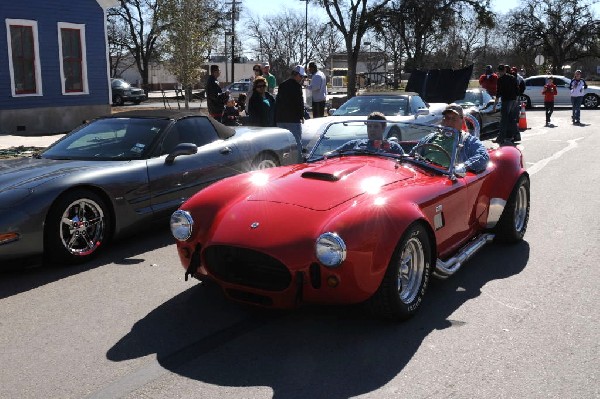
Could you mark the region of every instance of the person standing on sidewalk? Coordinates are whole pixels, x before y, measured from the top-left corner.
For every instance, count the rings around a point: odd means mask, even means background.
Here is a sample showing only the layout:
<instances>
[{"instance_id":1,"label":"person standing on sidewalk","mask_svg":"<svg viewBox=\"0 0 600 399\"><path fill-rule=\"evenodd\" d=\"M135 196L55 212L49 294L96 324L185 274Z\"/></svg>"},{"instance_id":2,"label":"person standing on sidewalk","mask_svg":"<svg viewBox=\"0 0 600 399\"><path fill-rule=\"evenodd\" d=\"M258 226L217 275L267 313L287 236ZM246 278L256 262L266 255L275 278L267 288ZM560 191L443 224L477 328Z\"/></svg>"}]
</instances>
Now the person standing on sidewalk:
<instances>
[{"instance_id":1,"label":"person standing on sidewalk","mask_svg":"<svg viewBox=\"0 0 600 399\"><path fill-rule=\"evenodd\" d=\"M581 70L576 70L573 78L570 83L570 92L572 108L572 120L573 124L580 124L580 111L583 100L584 95L587 88L587 84L581 77Z\"/></svg>"},{"instance_id":2,"label":"person standing on sidewalk","mask_svg":"<svg viewBox=\"0 0 600 399\"><path fill-rule=\"evenodd\" d=\"M550 125L550 121L554 108L554 97L558 94L556 85L553 82L553 76L549 76L548 80L541 93L544 94L544 102L546 121L546 126Z\"/></svg>"},{"instance_id":3,"label":"person standing on sidewalk","mask_svg":"<svg viewBox=\"0 0 600 399\"><path fill-rule=\"evenodd\" d=\"M274 94L274 90L277 84L276 77L272 74L270 72L270 64L266 61L263 65L263 75L267 81L268 85L267 89L270 94Z\"/></svg>"},{"instance_id":4,"label":"person standing on sidewalk","mask_svg":"<svg viewBox=\"0 0 600 399\"><path fill-rule=\"evenodd\" d=\"M502 64L498 66L498 73L499 77L497 87L497 95L495 98L493 108L493 112L496 112L497 104L500 98L502 100L501 109L501 115L499 131L497 138L495 142L499 144L503 144L507 141L512 141L513 138L518 131L517 122L515 119L516 100L518 91L517 78L509 73L510 66Z\"/></svg>"},{"instance_id":5,"label":"person standing on sidewalk","mask_svg":"<svg viewBox=\"0 0 600 399\"><path fill-rule=\"evenodd\" d=\"M229 96L229 91L223 92L218 81L220 74L220 69L218 65L211 65L210 69L211 73L208 77L206 86L207 102L208 111L209 115L219 121L221 121L226 100Z\"/></svg>"},{"instance_id":6,"label":"person standing on sidewalk","mask_svg":"<svg viewBox=\"0 0 600 399\"><path fill-rule=\"evenodd\" d=\"M327 92L326 78L323 72L319 71L315 62L311 61L308 66L308 69L312 76L310 83L307 87L312 93L312 108L313 118L323 117L324 115Z\"/></svg>"},{"instance_id":7,"label":"person standing on sidewalk","mask_svg":"<svg viewBox=\"0 0 600 399\"><path fill-rule=\"evenodd\" d=\"M304 122L304 101L302 92L303 88L302 83L306 75L304 67L298 65L293 68L290 78L279 85L275 103L275 119L277 126L290 131L294 136L296 140L299 152L299 157L298 161L302 163L302 144L301 140L302 130L302 125Z\"/></svg>"}]
</instances>

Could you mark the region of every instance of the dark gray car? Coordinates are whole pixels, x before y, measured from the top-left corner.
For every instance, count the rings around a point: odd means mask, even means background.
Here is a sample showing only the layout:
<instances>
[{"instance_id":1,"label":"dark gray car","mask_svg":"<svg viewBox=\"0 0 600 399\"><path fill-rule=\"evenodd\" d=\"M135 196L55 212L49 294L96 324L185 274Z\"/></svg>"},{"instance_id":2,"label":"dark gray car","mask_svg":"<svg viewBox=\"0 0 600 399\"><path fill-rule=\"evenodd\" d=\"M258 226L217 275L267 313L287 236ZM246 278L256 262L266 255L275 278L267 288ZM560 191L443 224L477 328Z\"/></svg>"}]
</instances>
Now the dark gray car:
<instances>
[{"instance_id":1,"label":"dark gray car","mask_svg":"<svg viewBox=\"0 0 600 399\"><path fill-rule=\"evenodd\" d=\"M94 120L67 135L40 154L30 158L4 160L0 162L0 265L9 260L44 254L51 260L64 263L83 262L97 253L111 239L164 216L168 216L193 194L217 180L247 171L294 163L298 156L294 138L288 130L276 128L242 127L231 128L198 113L162 110L125 112Z\"/></svg>"},{"instance_id":2,"label":"dark gray car","mask_svg":"<svg viewBox=\"0 0 600 399\"><path fill-rule=\"evenodd\" d=\"M142 89L131 86L131 84L127 82L122 79L111 79L112 100L113 104L120 106L127 102L132 102L135 104L139 104L143 101L147 101L147 97L145 93Z\"/></svg>"}]
</instances>

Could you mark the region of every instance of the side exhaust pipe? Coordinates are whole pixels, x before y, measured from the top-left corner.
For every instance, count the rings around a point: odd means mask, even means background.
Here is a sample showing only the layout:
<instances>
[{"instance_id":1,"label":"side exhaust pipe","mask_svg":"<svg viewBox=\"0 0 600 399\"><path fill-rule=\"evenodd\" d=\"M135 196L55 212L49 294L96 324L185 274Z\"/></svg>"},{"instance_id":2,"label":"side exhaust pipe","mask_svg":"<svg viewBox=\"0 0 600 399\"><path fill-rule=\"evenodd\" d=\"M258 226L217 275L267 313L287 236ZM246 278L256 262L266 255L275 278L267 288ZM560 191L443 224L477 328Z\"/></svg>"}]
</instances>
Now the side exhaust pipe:
<instances>
[{"instance_id":1,"label":"side exhaust pipe","mask_svg":"<svg viewBox=\"0 0 600 399\"><path fill-rule=\"evenodd\" d=\"M459 270L463 263L472 257L476 253L486 244L494 239L495 235L493 234L487 233L479 236L460 249L457 255L445 261L437 258L435 269L433 273L434 276L441 279L445 279L451 276Z\"/></svg>"}]
</instances>

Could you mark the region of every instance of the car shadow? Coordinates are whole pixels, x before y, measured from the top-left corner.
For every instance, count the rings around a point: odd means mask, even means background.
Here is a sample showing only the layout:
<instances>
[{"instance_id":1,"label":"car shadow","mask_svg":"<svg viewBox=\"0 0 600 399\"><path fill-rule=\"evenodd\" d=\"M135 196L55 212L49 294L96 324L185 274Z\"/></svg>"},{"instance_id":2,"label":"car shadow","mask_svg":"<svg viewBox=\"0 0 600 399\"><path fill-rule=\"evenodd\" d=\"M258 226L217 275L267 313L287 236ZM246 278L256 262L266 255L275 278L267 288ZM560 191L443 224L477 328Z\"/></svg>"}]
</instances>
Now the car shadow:
<instances>
[{"instance_id":1,"label":"car shadow","mask_svg":"<svg viewBox=\"0 0 600 399\"><path fill-rule=\"evenodd\" d=\"M226 387L248 387L265 386L273 389L273 398L343 398L352 397L379 389L399 374L410 361L428 335L437 330L462 327L466 321L452 319L452 314L466 302L481 295L483 286L493 280L505 279L520 273L528 263L530 248L526 241L513 246L491 245L479 252L453 277L444 281L434 280L417 315L404 322L382 321L371 316L359 306L307 307L292 311L274 312L252 310L226 301L217 286L198 284L159 306L133 325L130 332L109 349L106 356L110 360L118 362L154 354L162 367L176 374L201 382Z\"/></svg>"},{"instance_id":2,"label":"car shadow","mask_svg":"<svg viewBox=\"0 0 600 399\"><path fill-rule=\"evenodd\" d=\"M59 280L74 275L112 263L119 264L125 264L140 263L145 261L137 256L152 250L173 244L174 240L168 227L157 224L153 229L153 234L130 236L111 242L108 247L95 258L83 264L77 265L60 265L51 263L38 258L26 262L21 260L3 266L3 270L0 274L0 299L12 296Z\"/></svg>"}]
</instances>

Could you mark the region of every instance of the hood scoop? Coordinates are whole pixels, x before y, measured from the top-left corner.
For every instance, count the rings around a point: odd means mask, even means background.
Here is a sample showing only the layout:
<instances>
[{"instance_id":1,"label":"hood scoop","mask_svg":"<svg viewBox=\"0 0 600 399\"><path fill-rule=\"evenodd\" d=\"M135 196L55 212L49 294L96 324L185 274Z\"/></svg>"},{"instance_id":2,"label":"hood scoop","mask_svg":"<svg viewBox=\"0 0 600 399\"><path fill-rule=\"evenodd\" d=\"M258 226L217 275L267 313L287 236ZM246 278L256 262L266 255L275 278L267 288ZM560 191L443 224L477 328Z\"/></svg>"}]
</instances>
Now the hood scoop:
<instances>
[{"instance_id":1,"label":"hood scoop","mask_svg":"<svg viewBox=\"0 0 600 399\"><path fill-rule=\"evenodd\" d=\"M342 170L338 170L334 173L319 172L311 171L302 172L301 176L302 178L309 179L325 181L338 181L349 175L362 167L361 165L356 165L356 166L348 168Z\"/></svg>"}]
</instances>

